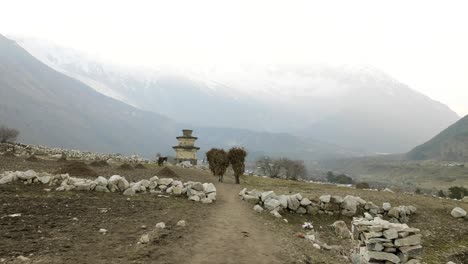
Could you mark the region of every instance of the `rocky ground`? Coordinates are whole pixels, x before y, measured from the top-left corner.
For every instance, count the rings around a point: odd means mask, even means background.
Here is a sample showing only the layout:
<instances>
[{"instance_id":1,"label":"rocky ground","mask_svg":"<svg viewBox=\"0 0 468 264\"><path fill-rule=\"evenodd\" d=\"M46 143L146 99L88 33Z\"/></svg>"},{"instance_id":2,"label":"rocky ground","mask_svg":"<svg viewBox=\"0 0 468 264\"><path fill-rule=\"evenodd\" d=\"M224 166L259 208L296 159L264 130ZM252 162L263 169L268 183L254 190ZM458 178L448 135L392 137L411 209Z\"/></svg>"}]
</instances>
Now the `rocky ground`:
<instances>
[{"instance_id":1,"label":"rocky ground","mask_svg":"<svg viewBox=\"0 0 468 264\"><path fill-rule=\"evenodd\" d=\"M468 204L418 195L410 195L359 190L341 187L243 176L241 186L233 184L231 175L225 176L226 183L218 184L209 171L181 168L172 166L173 178L186 181L214 182L218 190L217 201L212 204L195 203L183 197L166 197L153 194L141 194L129 197L116 193L104 193L72 191L68 192L45 191L43 184L24 185L17 182L0 186L0 262L28 263L17 256L27 257L30 263L349 263L350 241L337 237L330 225L341 218L349 225L351 218L326 215L314 216L283 212L281 218L275 218L267 212L257 213L252 209L252 205L239 199L238 193L244 187L266 191L274 189L277 194L300 193L311 197L324 194L341 195L356 195L376 203L389 202L396 204L415 205L419 210L410 219L409 225L420 229L423 235L424 259L426 263L445 263L450 260L457 264L468 263L468 224L466 220L457 220L450 216L450 210L456 205L468 210ZM32 162L19 157L0 157L0 171L33 169L37 172L55 172L65 165L53 160L42 159ZM145 169L122 170L117 163L110 166L90 167L99 175L107 177L116 174L124 176L130 181L148 179L162 171L157 165L145 164ZM313 244L301 237L303 222L312 222L322 241L335 246L332 250L316 249ZM158 222L163 222L167 225L150 244L138 244L140 237L154 228ZM179 220L186 220L185 228L176 225ZM108 230L103 234L100 229Z\"/></svg>"}]
</instances>

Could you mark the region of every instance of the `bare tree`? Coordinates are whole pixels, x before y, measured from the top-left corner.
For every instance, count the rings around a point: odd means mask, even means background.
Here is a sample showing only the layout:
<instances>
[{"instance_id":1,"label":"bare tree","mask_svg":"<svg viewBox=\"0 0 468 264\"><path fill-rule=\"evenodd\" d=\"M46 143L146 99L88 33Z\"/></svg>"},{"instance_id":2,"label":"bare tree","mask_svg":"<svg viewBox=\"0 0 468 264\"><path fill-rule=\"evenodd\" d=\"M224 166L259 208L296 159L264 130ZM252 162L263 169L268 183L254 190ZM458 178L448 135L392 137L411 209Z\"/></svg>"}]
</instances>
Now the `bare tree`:
<instances>
[{"instance_id":1,"label":"bare tree","mask_svg":"<svg viewBox=\"0 0 468 264\"><path fill-rule=\"evenodd\" d=\"M265 156L260 158L256 161L257 166L262 170L264 174L268 175L270 177L275 178L279 177L279 175L281 171L281 164L280 160L271 158L272 157Z\"/></svg>"},{"instance_id":2,"label":"bare tree","mask_svg":"<svg viewBox=\"0 0 468 264\"><path fill-rule=\"evenodd\" d=\"M244 173L245 169L245 159L247 155L247 152L242 148L231 148L228 153L228 155L229 161L234 171L234 173L236 184L240 184L240 176Z\"/></svg>"},{"instance_id":3,"label":"bare tree","mask_svg":"<svg viewBox=\"0 0 468 264\"><path fill-rule=\"evenodd\" d=\"M228 155L223 149L219 149L213 148L207 152L206 155L209 165L209 167L214 176L218 176L219 178L219 182L223 182L223 177L229 165L229 160Z\"/></svg>"},{"instance_id":4,"label":"bare tree","mask_svg":"<svg viewBox=\"0 0 468 264\"><path fill-rule=\"evenodd\" d=\"M296 180L305 176L306 174L306 168L303 161L299 160L293 160L286 158L282 158L281 161L281 165L285 172L285 175L286 179Z\"/></svg>"},{"instance_id":5,"label":"bare tree","mask_svg":"<svg viewBox=\"0 0 468 264\"><path fill-rule=\"evenodd\" d=\"M9 128L5 126L1 126L0 129L0 141L1 143L5 143L8 141L15 141L20 132L16 129Z\"/></svg>"}]
</instances>

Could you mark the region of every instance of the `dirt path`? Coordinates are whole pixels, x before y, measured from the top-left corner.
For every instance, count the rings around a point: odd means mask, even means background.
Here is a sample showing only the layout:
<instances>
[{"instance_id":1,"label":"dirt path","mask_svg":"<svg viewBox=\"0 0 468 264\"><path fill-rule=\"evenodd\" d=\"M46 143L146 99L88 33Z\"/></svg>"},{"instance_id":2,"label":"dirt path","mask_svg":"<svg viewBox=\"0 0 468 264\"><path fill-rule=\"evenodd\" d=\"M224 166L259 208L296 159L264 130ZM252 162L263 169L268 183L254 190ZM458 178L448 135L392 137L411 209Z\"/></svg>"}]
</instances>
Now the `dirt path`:
<instances>
[{"instance_id":1,"label":"dirt path","mask_svg":"<svg viewBox=\"0 0 468 264\"><path fill-rule=\"evenodd\" d=\"M193 248L192 260L189 262L195 264L204 263L285 263L281 259L280 246L274 236L274 233L270 231L256 215L254 211L240 200L238 194L240 187L233 184L224 183L217 185L217 199L216 203L217 209L206 221L206 228L200 231L201 235L201 239L197 241Z\"/></svg>"}]
</instances>

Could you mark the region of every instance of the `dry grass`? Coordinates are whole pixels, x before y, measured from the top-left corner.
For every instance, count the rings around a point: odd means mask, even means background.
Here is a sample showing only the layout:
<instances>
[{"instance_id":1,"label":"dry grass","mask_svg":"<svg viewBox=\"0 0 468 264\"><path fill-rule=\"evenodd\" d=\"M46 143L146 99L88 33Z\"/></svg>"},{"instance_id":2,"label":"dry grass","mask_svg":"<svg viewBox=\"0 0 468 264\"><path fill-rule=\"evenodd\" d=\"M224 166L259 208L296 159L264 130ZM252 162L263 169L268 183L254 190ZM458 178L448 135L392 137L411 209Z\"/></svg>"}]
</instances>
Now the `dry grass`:
<instances>
[{"instance_id":1,"label":"dry grass","mask_svg":"<svg viewBox=\"0 0 468 264\"><path fill-rule=\"evenodd\" d=\"M264 191L273 190L278 194L300 193L305 197L317 197L324 194L338 195L342 196L351 195L359 196L367 201L371 201L381 206L383 202L390 202L392 206L405 205L411 205L416 206L418 210L416 214L411 216L408 224L413 227L420 228L424 237L423 241L424 253L424 260L428 263L445 263L450 260L455 261L457 257L456 254L467 254L468 250L468 221L454 219L450 214L451 210L457 206L461 207L468 211L468 204L448 199L433 198L432 196L419 195L366 190L332 185L310 183L252 176L243 176L243 185L249 189L255 189ZM318 215L313 217L313 221L325 226L331 225L337 218L333 216L322 216ZM332 239L333 234L324 232L324 238L328 239ZM468 259L461 263L468 263ZM348 224L352 219L347 219Z\"/></svg>"}]
</instances>

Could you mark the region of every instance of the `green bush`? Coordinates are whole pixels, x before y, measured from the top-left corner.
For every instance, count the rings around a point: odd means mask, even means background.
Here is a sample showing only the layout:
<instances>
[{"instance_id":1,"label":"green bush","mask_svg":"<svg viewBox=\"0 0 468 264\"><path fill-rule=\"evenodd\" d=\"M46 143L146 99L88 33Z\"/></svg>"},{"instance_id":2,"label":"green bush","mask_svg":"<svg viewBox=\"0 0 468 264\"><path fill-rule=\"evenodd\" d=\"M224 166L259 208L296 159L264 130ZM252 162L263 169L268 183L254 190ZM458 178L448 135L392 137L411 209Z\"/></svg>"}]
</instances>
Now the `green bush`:
<instances>
[{"instance_id":1,"label":"green bush","mask_svg":"<svg viewBox=\"0 0 468 264\"><path fill-rule=\"evenodd\" d=\"M327 180L332 183L343 184L352 184L353 182L352 178L344 174L336 175L332 173L331 171L327 173Z\"/></svg>"},{"instance_id":2,"label":"green bush","mask_svg":"<svg viewBox=\"0 0 468 264\"><path fill-rule=\"evenodd\" d=\"M449 188L449 194L448 196L453 199L461 199L465 196L468 196L468 189L464 188L466 187L458 186L454 186Z\"/></svg>"},{"instance_id":3,"label":"green bush","mask_svg":"<svg viewBox=\"0 0 468 264\"><path fill-rule=\"evenodd\" d=\"M356 188L359 189L370 189L370 185L366 182L360 182L356 184Z\"/></svg>"}]
</instances>

